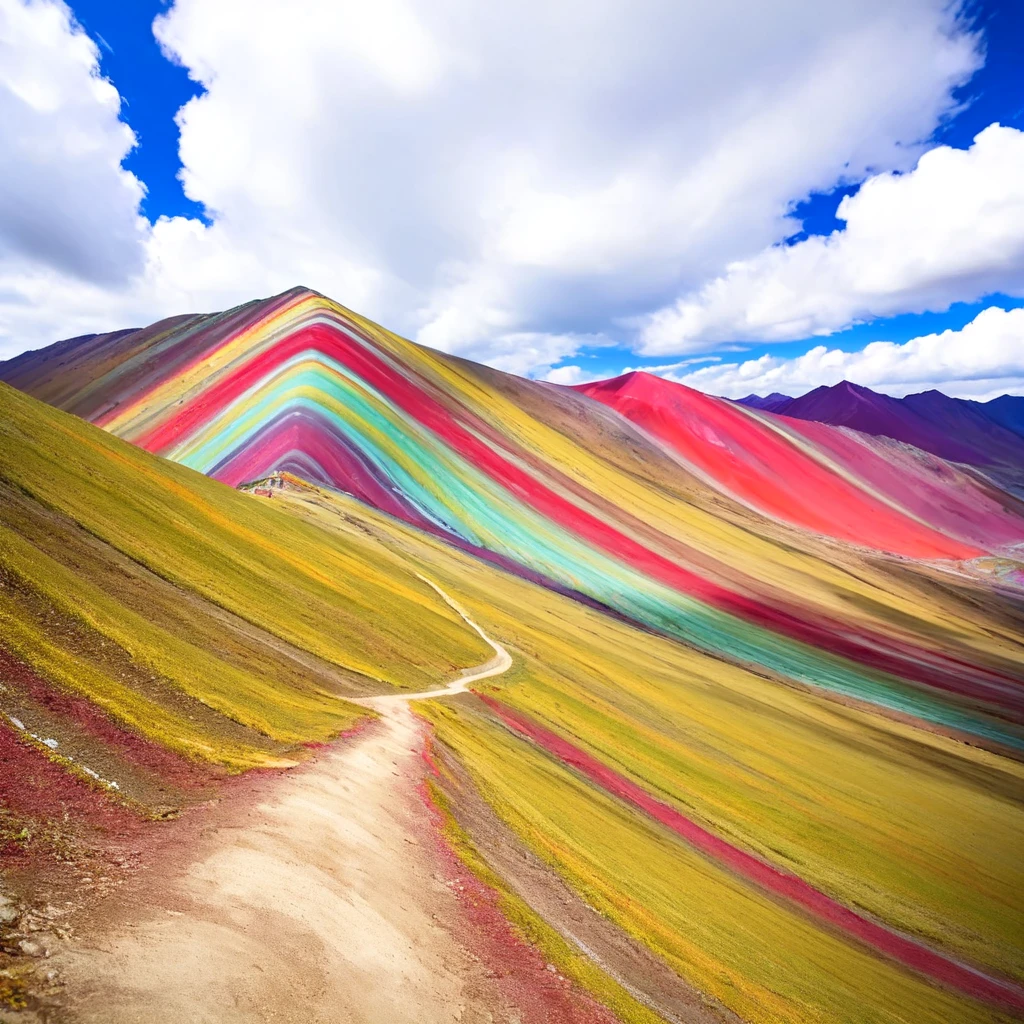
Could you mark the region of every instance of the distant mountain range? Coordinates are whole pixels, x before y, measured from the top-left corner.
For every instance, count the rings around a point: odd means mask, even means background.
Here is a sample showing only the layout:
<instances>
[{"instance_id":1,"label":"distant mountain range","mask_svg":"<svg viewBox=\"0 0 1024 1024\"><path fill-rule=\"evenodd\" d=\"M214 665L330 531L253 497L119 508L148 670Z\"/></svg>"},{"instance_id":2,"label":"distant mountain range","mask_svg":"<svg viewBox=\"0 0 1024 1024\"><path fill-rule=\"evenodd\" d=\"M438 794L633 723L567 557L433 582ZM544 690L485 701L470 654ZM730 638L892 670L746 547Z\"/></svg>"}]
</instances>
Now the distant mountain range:
<instances>
[{"instance_id":1,"label":"distant mountain range","mask_svg":"<svg viewBox=\"0 0 1024 1024\"><path fill-rule=\"evenodd\" d=\"M1019 494L1024 486L1024 396L1005 395L986 403L949 397L936 389L896 399L846 380L830 387L822 386L798 398L773 393L763 397L753 394L739 400L741 405L787 417L851 428L871 435L892 438L951 461L981 468L1007 488Z\"/></svg>"},{"instance_id":2,"label":"distant mountain range","mask_svg":"<svg viewBox=\"0 0 1024 1024\"><path fill-rule=\"evenodd\" d=\"M738 401L753 408L769 411L777 412L795 400L791 397L777 392L773 392L766 396L759 396L753 393Z\"/></svg>"}]
</instances>

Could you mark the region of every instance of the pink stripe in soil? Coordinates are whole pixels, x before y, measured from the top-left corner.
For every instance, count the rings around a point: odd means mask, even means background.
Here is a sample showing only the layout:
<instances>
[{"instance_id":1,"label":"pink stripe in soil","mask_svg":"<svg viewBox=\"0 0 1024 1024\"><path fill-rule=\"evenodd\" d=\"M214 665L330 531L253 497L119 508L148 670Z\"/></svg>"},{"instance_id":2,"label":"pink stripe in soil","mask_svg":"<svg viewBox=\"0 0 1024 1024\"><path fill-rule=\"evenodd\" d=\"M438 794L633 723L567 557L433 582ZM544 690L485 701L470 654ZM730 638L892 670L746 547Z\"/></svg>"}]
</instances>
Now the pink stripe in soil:
<instances>
[{"instance_id":1,"label":"pink stripe in soil","mask_svg":"<svg viewBox=\"0 0 1024 1024\"><path fill-rule=\"evenodd\" d=\"M769 892L796 904L814 916L885 955L916 971L981 1001L1013 1009L1018 1012L1024 1011L1024 991L1010 982L991 977L856 913L796 876L781 870L730 844L687 818L672 807L654 798L639 786L572 744L491 697L477 694L510 727L529 738L608 792L636 806L679 835L695 849Z\"/></svg>"}]
</instances>

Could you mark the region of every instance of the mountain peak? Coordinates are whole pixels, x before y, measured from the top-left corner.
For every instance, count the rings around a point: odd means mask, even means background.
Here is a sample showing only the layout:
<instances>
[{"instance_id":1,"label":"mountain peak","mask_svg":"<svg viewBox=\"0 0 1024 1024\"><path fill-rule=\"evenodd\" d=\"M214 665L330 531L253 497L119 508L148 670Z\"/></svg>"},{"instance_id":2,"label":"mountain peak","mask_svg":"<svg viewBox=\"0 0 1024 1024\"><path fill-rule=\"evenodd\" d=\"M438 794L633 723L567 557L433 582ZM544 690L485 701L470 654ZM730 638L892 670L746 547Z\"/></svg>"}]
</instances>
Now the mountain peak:
<instances>
[{"instance_id":1,"label":"mountain peak","mask_svg":"<svg viewBox=\"0 0 1024 1024\"><path fill-rule=\"evenodd\" d=\"M838 394L848 394L863 400L872 400L886 397L879 394L866 386L844 379L832 387L830 390Z\"/></svg>"},{"instance_id":2,"label":"mountain peak","mask_svg":"<svg viewBox=\"0 0 1024 1024\"><path fill-rule=\"evenodd\" d=\"M785 408L784 414L791 417L852 428L867 434L892 438L951 461L986 467L999 463L1017 467L1013 471L1014 479L1024 466L1024 448L1012 427L1004 428L997 419L958 399L952 398L935 389L907 396L901 399L878 393L866 387L844 380L830 387L820 387L795 400Z\"/></svg>"},{"instance_id":3,"label":"mountain peak","mask_svg":"<svg viewBox=\"0 0 1024 1024\"><path fill-rule=\"evenodd\" d=\"M773 392L765 396L761 396L753 393L734 401L749 408L772 412L783 412L786 406L793 401L792 397L779 392Z\"/></svg>"},{"instance_id":4,"label":"mountain peak","mask_svg":"<svg viewBox=\"0 0 1024 1024\"><path fill-rule=\"evenodd\" d=\"M586 394L596 390L605 393L641 392L648 393L654 393L663 388L681 386L642 369L631 369L617 376L597 381L574 385L574 389Z\"/></svg>"}]
</instances>

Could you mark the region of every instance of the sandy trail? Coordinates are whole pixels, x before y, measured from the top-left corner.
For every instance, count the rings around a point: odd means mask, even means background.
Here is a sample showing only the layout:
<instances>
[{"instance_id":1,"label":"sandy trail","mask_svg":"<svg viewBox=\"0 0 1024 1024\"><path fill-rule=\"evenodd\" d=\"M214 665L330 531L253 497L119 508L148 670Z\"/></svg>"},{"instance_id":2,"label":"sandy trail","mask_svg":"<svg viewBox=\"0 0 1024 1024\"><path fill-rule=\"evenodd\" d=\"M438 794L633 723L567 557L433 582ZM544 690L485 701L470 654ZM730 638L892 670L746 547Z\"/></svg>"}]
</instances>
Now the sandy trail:
<instances>
[{"instance_id":1,"label":"sandy trail","mask_svg":"<svg viewBox=\"0 0 1024 1024\"><path fill-rule=\"evenodd\" d=\"M409 711L408 701L462 692L470 683L506 672L512 660L449 596L426 580L496 652L493 658L438 691L363 699L383 716L360 736L277 781L269 797L239 821L224 820L200 840L189 865L176 877L157 879L140 907L123 907L123 919L98 940L72 945L53 959L71 995L61 1019L82 1024L230 1024L234 1022L373 1023L518 1020L518 1013L506 1005L486 969L455 938L461 912L456 895L448 888L417 785L422 775L423 724Z\"/></svg>"}]
</instances>

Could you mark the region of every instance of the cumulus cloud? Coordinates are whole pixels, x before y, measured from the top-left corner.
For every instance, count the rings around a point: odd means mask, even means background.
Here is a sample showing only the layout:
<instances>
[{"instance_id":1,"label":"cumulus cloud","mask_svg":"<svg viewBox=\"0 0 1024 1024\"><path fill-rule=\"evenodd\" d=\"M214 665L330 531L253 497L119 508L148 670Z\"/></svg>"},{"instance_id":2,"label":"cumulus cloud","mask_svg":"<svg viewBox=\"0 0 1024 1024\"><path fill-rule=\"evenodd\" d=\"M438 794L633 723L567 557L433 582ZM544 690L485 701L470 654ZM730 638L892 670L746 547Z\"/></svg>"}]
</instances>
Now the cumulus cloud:
<instances>
[{"instance_id":1,"label":"cumulus cloud","mask_svg":"<svg viewBox=\"0 0 1024 1024\"><path fill-rule=\"evenodd\" d=\"M580 365L568 364L551 369L544 375L543 379L550 382L566 385L575 385L600 380L608 377L607 373L598 373L586 370ZM703 356L656 366L634 367L624 367L620 373L625 374L640 368L645 372L674 379L675 372L688 366L721 361L721 356Z\"/></svg>"},{"instance_id":2,"label":"cumulus cloud","mask_svg":"<svg viewBox=\"0 0 1024 1024\"><path fill-rule=\"evenodd\" d=\"M154 25L159 44L206 89L178 113L183 188L208 211L210 223L174 218L145 227L141 240L116 225L135 224L137 195L116 212L93 203L101 185L71 197L60 218L84 256L0 271L0 323L8 352L79 330L119 327L186 310L213 309L298 283L308 284L404 333L449 351L540 374L577 352L582 337L650 311L793 232L792 203L809 193L883 169L910 170L936 124L954 108L953 92L980 65L980 42L945 0L806 0L697 2L600 0L483 5L470 0L292 0L178 0ZM93 47L78 80L80 102L125 145L131 145L106 83L102 97ZM58 0L0 0L28 20L58 16L61 55L87 44ZM108 277L133 274L128 284L104 284L85 271L103 223L129 240ZM125 185L120 150L96 174L112 195ZM45 126L40 136L71 140L88 117ZM41 174L35 202L42 208L60 188ZM40 50L34 58L46 73L59 57Z\"/></svg>"},{"instance_id":3,"label":"cumulus cloud","mask_svg":"<svg viewBox=\"0 0 1024 1024\"><path fill-rule=\"evenodd\" d=\"M897 396L937 388L953 396L985 400L1006 393L1024 393L1024 310L988 307L963 328L919 337L901 344L885 341L874 342L859 351L847 352L820 344L799 357L787 359L766 354L756 359L707 367L687 374L665 373L665 377L706 392L736 398L752 393L765 394L777 392L798 396L820 385L833 385L845 379Z\"/></svg>"},{"instance_id":4,"label":"cumulus cloud","mask_svg":"<svg viewBox=\"0 0 1024 1024\"><path fill-rule=\"evenodd\" d=\"M981 132L967 151L940 146L923 155L914 171L904 174L882 174L869 178L855 195L842 199L836 216L847 224L827 237L813 236L794 245L771 247L750 260L738 262L697 292L650 317L642 333L642 351L651 354L697 350L727 339L781 341L830 334L854 323L900 313L947 309L955 301L973 301L997 293L1024 295L1024 132L995 124Z\"/></svg>"},{"instance_id":5,"label":"cumulus cloud","mask_svg":"<svg viewBox=\"0 0 1024 1024\"><path fill-rule=\"evenodd\" d=\"M141 269L145 223L138 215L144 186L120 165L135 144L134 132L119 119L120 97L114 86L99 75L99 51L91 39L75 26L65 5L46 0L0 0L0 122L3 126L0 163L0 263L48 267L83 280L115 286Z\"/></svg>"},{"instance_id":6,"label":"cumulus cloud","mask_svg":"<svg viewBox=\"0 0 1024 1024\"><path fill-rule=\"evenodd\" d=\"M613 344L606 336L598 334L554 334L542 332L512 332L507 334L500 334L486 342L476 346L474 358L506 372L553 379L550 374L560 372L552 369L553 364L577 355L584 348L604 347Z\"/></svg>"}]
</instances>

